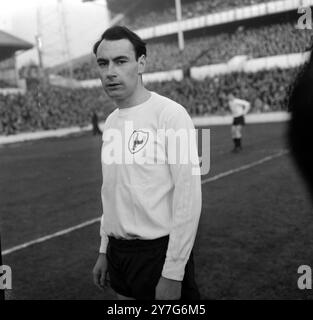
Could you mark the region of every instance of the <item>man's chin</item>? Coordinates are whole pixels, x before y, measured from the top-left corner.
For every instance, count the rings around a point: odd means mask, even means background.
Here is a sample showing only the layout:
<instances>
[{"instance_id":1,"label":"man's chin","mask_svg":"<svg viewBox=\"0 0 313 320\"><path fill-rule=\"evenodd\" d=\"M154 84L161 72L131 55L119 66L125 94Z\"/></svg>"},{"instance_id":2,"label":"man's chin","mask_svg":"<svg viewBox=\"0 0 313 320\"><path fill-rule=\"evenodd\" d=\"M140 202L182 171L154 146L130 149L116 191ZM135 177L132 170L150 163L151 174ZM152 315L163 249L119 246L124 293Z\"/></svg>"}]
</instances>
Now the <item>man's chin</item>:
<instances>
[{"instance_id":1,"label":"man's chin","mask_svg":"<svg viewBox=\"0 0 313 320\"><path fill-rule=\"evenodd\" d=\"M116 99L118 100L123 99L123 94L122 96L121 92L119 92L116 90L109 90L111 91L106 91L107 95L112 99Z\"/></svg>"}]
</instances>

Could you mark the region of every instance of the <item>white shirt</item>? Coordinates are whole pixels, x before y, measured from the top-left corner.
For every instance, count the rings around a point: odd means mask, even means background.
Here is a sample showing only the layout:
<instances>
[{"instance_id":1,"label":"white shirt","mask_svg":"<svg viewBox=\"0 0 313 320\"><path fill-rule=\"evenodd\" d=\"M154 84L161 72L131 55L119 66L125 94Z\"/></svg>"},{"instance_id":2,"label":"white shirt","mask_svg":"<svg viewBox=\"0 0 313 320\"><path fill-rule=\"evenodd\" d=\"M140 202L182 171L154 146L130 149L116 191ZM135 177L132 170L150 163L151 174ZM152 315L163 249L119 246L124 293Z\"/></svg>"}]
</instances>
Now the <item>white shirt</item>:
<instances>
[{"instance_id":1,"label":"white shirt","mask_svg":"<svg viewBox=\"0 0 313 320\"><path fill-rule=\"evenodd\" d=\"M106 253L108 241L108 236L127 239L155 239L169 234L169 242L162 276L171 279L182 281L184 274L184 269L193 246L199 221L201 209L201 182L196 140L188 130L195 130L192 121L184 107L169 99L151 91L151 97L145 102L137 106L113 111L107 119L103 133L102 160L103 185L101 191L103 210L100 229L101 241L100 252ZM181 148L175 147L173 136L163 132L173 132L177 133L179 129L186 129L188 139L181 139ZM179 163L168 163L173 161L176 155ZM193 170L199 174L193 176ZM185 161L182 165L179 160ZM172 131L164 131L172 128ZM182 154L178 153L183 150Z\"/></svg>"},{"instance_id":2,"label":"white shirt","mask_svg":"<svg viewBox=\"0 0 313 320\"><path fill-rule=\"evenodd\" d=\"M233 117L238 117L247 114L250 108L250 104L248 101L240 99L235 98L230 101L229 102L229 106L231 110Z\"/></svg>"}]
</instances>

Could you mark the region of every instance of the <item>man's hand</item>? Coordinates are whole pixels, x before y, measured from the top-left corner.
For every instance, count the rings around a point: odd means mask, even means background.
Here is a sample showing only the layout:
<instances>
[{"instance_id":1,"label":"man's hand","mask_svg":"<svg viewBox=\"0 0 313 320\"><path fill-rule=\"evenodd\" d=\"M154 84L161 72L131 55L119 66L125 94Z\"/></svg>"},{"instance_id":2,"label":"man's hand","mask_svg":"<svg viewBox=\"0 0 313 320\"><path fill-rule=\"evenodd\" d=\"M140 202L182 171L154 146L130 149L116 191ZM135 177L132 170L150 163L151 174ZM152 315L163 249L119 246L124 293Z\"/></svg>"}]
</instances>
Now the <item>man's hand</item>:
<instances>
[{"instance_id":1,"label":"man's hand","mask_svg":"<svg viewBox=\"0 0 313 320\"><path fill-rule=\"evenodd\" d=\"M174 280L165 278L161 276L157 285L155 294L156 300L179 300L181 296L181 285L182 287L181 281Z\"/></svg>"},{"instance_id":2,"label":"man's hand","mask_svg":"<svg viewBox=\"0 0 313 320\"><path fill-rule=\"evenodd\" d=\"M107 271L107 259L106 254L100 253L96 263L94 267L92 272L93 274L93 278L94 284L102 290L106 287L110 286L109 285L109 281L107 277L108 276Z\"/></svg>"}]
</instances>

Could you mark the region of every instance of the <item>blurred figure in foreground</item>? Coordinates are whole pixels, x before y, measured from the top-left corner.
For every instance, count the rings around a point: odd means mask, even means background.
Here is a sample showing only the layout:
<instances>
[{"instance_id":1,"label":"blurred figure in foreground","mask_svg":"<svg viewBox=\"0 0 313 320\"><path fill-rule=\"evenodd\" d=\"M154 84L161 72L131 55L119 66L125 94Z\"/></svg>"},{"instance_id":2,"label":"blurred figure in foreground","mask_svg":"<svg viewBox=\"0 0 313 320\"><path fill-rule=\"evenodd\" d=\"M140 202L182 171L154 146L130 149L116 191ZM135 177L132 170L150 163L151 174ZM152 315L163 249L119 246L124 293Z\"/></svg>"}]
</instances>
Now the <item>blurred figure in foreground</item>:
<instances>
[{"instance_id":1,"label":"blurred figure in foreground","mask_svg":"<svg viewBox=\"0 0 313 320\"><path fill-rule=\"evenodd\" d=\"M291 120L289 125L288 138L292 153L293 156L298 166L310 189L311 195L313 195L313 154L312 149L313 127L313 68L313 45L312 45L309 59L299 73L293 85L289 99L289 103L288 107L291 112Z\"/></svg>"},{"instance_id":2,"label":"blurred figure in foreground","mask_svg":"<svg viewBox=\"0 0 313 320\"><path fill-rule=\"evenodd\" d=\"M0 301L5 299L4 289L0 288ZM0 235L0 266L2 266L2 256L1 241L1 233ZM0 276L2 275L1 273Z\"/></svg>"},{"instance_id":3,"label":"blurred figure in foreground","mask_svg":"<svg viewBox=\"0 0 313 320\"><path fill-rule=\"evenodd\" d=\"M242 149L242 129L245 124L245 120L244 116L249 112L251 104L248 101L236 98L233 94L228 94L228 104L231 111L232 112L233 120L231 131L232 138L234 143L234 149L231 151L236 153L241 151Z\"/></svg>"}]
</instances>

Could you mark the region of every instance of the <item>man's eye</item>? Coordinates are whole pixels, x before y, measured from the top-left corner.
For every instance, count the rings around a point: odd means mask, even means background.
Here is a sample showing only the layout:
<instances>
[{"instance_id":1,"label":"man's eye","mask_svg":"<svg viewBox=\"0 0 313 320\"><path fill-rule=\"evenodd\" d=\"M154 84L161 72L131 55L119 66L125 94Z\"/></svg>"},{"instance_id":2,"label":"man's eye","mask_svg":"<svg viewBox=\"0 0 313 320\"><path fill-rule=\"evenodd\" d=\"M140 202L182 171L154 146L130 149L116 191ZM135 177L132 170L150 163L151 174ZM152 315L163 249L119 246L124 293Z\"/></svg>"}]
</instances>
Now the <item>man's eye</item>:
<instances>
[{"instance_id":1,"label":"man's eye","mask_svg":"<svg viewBox=\"0 0 313 320\"><path fill-rule=\"evenodd\" d=\"M124 60L119 60L118 59L117 64L123 64L127 62Z\"/></svg>"}]
</instances>

